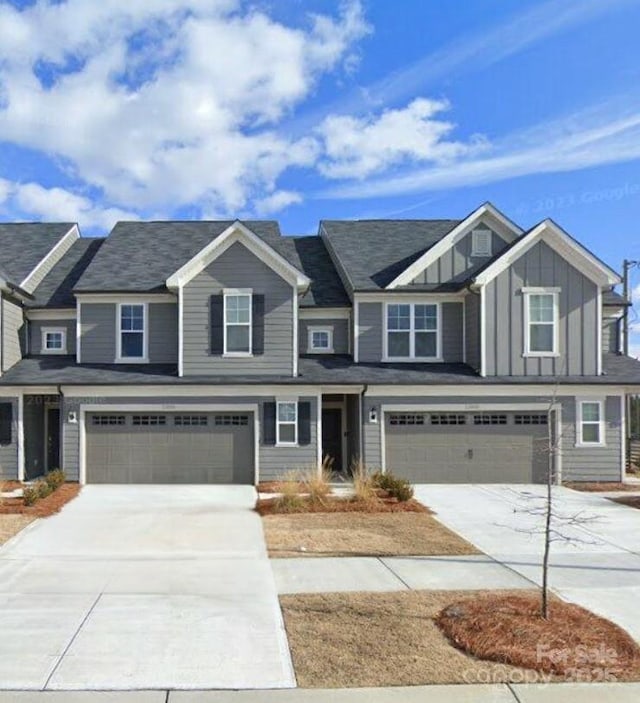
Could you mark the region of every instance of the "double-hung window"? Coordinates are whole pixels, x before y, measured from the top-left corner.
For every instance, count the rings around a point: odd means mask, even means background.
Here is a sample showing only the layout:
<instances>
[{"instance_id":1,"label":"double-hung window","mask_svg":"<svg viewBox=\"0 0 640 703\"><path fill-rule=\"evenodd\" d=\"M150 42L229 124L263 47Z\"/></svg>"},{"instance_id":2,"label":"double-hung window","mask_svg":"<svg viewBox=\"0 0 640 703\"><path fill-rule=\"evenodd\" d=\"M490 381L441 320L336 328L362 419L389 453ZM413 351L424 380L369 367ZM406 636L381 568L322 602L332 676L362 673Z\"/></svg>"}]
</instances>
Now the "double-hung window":
<instances>
[{"instance_id":1,"label":"double-hung window","mask_svg":"<svg viewBox=\"0 0 640 703\"><path fill-rule=\"evenodd\" d=\"M51 354L66 354L66 330L63 328L42 328L42 353Z\"/></svg>"},{"instance_id":2,"label":"double-hung window","mask_svg":"<svg viewBox=\"0 0 640 703\"><path fill-rule=\"evenodd\" d=\"M142 361L146 359L146 346L147 342L146 337L146 304L134 304L124 303L119 305L119 352L118 356L120 360L135 361Z\"/></svg>"},{"instance_id":3,"label":"double-hung window","mask_svg":"<svg viewBox=\"0 0 640 703\"><path fill-rule=\"evenodd\" d=\"M386 359L435 359L439 357L439 308L438 304L411 303L387 304L386 311Z\"/></svg>"},{"instance_id":4,"label":"double-hung window","mask_svg":"<svg viewBox=\"0 0 640 703\"><path fill-rule=\"evenodd\" d=\"M525 356L556 356L558 352L558 335L559 325L558 302L558 291L546 289L524 289L525 315Z\"/></svg>"},{"instance_id":5,"label":"double-hung window","mask_svg":"<svg viewBox=\"0 0 640 703\"><path fill-rule=\"evenodd\" d=\"M296 445L298 440L297 434L298 406L297 401L282 400L276 402L276 445Z\"/></svg>"},{"instance_id":6,"label":"double-hung window","mask_svg":"<svg viewBox=\"0 0 640 703\"><path fill-rule=\"evenodd\" d=\"M224 290L224 355L250 355L252 351L252 292L248 290Z\"/></svg>"},{"instance_id":7,"label":"double-hung window","mask_svg":"<svg viewBox=\"0 0 640 703\"><path fill-rule=\"evenodd\" d=\"M587 446L605 445L605 432L603 400L578 400L577 444Z\"/></svg>"}]
</instances>

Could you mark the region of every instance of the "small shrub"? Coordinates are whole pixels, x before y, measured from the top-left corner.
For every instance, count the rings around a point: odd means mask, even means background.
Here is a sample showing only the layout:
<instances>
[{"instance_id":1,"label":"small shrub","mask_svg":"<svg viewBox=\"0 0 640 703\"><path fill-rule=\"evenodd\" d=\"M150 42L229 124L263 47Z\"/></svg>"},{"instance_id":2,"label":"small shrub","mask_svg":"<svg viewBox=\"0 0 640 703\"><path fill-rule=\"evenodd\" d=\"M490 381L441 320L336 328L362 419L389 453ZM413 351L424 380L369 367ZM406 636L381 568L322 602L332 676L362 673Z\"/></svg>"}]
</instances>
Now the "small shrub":
<instances>
[{"instance_id":1,"label":"small shrub","mask_svg":"<svg viewBox=\"0 0 640 703\"><path fill-rule=\"evenodd\" d=\"M412 487L407 480L396 477L391 472L383 473L379 471L372 475L372 481L375 486L387 492L389 496L395 498L400 502L405 502L413 498L414 492Z\"/></svg>"},{"instance_id":2,"label":"small shrub","mask_svg":"<svg viewBox=\"0 0 640 703\"><path fill-rule=\"evenodd\" d=\"M63 470L59 469L56 469L49 472L45 477L45 481L50 487L53 492L58 488L65 483L66 476Z\"/></svg>"},{"instance_id":3,"label":"small shrub","mask_svg":"<svg viewBox=\"0 0 640 703\"><path fill-rule=\"evenodd\" d=\"M34 484L38 494L38 498L42 499L47 497L54 491L46 480L39 480Z\"/></svg>"},{"instance_id":4,"label":"small shrub","mask_svg":"<svg viewBox=\"0 0 640 703\"><path fill-rule=\"evenodd\" d=\"M23 501L25 506L30 506L34 504L40 497L36 486L25 486L23 490Z\"/></svg>"},{"instance_id":5,"label":"small shrub","mask_svg":"<svg viewBox=\"0 0 640 703\"><path fill-rule=\"evenodd\" d=\"M297 512L302 508L304 501L299 492L299 484L295 481L283 481L279 487L279 495L274 499L274 503L277 512L284 513Z\"/></svg>"},{"instance_id":6,"label":"small shrub","mask_svg":"<svg viewBox=\"0 0 640 703\"><path fill-rule=\"evenodd\" d=\"M363 462L359 461L353 464L351 469L354 492L356 500L366 503L373 503L379 500L377 495L376 488L371 477L368 473L366 467Z\"/></svg>"}]
</instances>

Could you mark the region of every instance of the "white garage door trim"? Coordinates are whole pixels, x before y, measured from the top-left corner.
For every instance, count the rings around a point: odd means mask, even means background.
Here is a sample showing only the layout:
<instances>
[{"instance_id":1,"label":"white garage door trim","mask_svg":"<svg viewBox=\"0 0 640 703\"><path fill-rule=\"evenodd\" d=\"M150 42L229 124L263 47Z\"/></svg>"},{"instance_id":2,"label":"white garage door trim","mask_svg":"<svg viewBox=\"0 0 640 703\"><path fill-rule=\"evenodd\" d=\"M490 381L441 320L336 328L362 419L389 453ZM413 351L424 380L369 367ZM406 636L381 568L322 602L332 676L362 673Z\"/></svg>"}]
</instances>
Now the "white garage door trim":
<instances>
[{"instance_id":1,"label":"white garage door trim","mask_svg":"<svg viewBox=\"0 0 640 703\"><path fill-rule=\"evenodd\" d=\"M560 403L520 403L452 404L435 403L429 404L408 404L382 404L380 416L380 435L381 471L386 474L386 414L396 412L440 412L444 411L457 412L494 412L499 411L510 412L517 411L536 412L552 410L556 414L555 431L557 439L556 461L557 471L557 484L561 484L562 480L562 407Z\"/></svg>"},{"instance_id":2,"label":"white garage door trim","mask_svg":"<svg viewBox=\"0 0 640 703\"><path fill-rule=\"evenodd\" d=\"M186 411L201 412L252 412L254 419L254 485L259 484L259 411L258 404L168 404L149 403L147 404L81 404L79 411L79 480L80 484L86 484L86 426L85 422L87 413L111 411L118 412L182 412Z\"/></svg>"}]
</instances>

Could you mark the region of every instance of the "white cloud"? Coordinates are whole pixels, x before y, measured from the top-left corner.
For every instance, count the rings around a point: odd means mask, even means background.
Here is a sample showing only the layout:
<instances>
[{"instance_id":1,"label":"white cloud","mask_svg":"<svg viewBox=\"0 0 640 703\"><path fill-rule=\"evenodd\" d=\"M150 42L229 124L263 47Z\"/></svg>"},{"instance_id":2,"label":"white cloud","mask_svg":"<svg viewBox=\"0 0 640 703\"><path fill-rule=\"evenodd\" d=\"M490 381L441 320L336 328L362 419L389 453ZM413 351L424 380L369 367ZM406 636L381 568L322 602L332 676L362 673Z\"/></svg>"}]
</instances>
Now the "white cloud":
<instances>
[{"instance_id":1,"label":"white cloud","mask_svg":"<svg viewBox=\"0 0 640 703\"><path fill-rule=\"evenodd\" d=\"M257 214L263 216L270 215L282 210L291 205L301 203L303 199L301 194L296 192L284 190L279 190L264 198L259 200L254 203L254 208Z\"/></svg>"},{"instance_id":2,"label":"white cloud","mask_svg":"<svg viewBox=\"0 0 640 703\"><path fill-rule=\"evenodd\" d=\"M222 212L243 209L249 200L274 191L278 177L291 166L311 166L316 158L317 143L308 136L296 139L278 134L278 123L309 95L320 78L351 58L356 41L368 31L358 0L346 2L337 16L311 15L305 28L285 26L258 9L244 10L240 3L229 0L139 0L127 3L116 0L88 3L84 0L53 4L41 1L22 11L0 4L0 132L5 140L62 158L79 180L103 191L107 199L125 208L143 209L191 204Z\"/></svg>"},{"instance_id":3,"label":"white cloud","mask_svg":"<svg viewBox=\"0 0 640 703\"><path fill-rule=\"evenodd\" d=\"M327 177L361 179L401 164L428 162L437 163L447 163L466 155L477 152L486 146L482 138L474 138L469 144L447 139L455 125L436 117L450 107L446 101L420 98L413 101L405 108L384 111L380 114L361 118L342 115L332 115L326 118L317 130L323 139L325 157L319 164L320 171Z\"/></svg>"},{"instance_id":4,"label":"white cloud","mask_svg":"<svg viewBox=\"0 0 640 703\"><path fill-rule=\"evenodd\" d=\"M81 196L59 187L46 188L36 183L16 184L0 178L0 204L5 208L9 205L13 211L22 212L25 219L80 222L88 228L111 229L118 220L126 220L139 219L136 214L119 208L98 206L89 198Z\"/></svg>"}]
</instances>

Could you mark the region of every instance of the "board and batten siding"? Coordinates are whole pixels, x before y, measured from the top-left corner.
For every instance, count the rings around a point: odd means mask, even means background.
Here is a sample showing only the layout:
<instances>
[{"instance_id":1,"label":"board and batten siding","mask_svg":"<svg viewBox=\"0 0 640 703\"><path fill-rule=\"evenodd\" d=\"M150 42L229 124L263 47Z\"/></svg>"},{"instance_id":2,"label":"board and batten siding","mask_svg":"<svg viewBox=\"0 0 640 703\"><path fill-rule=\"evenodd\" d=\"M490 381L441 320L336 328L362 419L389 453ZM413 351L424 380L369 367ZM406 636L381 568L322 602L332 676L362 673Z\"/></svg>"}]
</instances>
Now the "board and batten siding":
<instances>
[{"instance_id":1,"label":"board and batten siding","mask_svg":"<svg viewBox=\"0 0 640 703\"><path fill-rule=\"evenodd\" d=\"M30 340L28 349L30 354L37 355L48 353L43 350L42 341L42 333L43 329L64 329L66 334L66 349L65 353L69 355L75 355L76 351L76 320L63 319L61 320L28 320L29 340Z\"/></svg>"},{"instance_id":2,"label":"board and batten siding","mask_svg":"<svg viewBox=\"0 0 640 703\"><path fill-rule=\"evenodd\" d=\"M498 233L491 229L491 251L491 256L481 257L471 255L472 249L472 231L469 232L424 270L411 283L416 285L435 284L467 280L480 268L485 265L488 259L496 255L506 247L507 243ZM477 227L479 229L490 229L484 224Z\"/></svg>"},{"instance_id":3,"label":"board and batten siding","mask_svg":"<svg viewBox=\"0 0 640 703\"><path fill-rule=\"evenodd\" d=\"M466 363L477 372L480 368L480 298L478 294L470 293L465 298L465 329Z\"/></svg>"},{"instance_id":4,"label":"board and batten siding","mask_svg":"<svg viewBox=\"0 0 640 703\"><path fill-rule=\"evenodd\" d=\"M621 401L619 396L607 396L605 404L605 426L606 447L576 447L576 396L558 396L555 401L561 408L561 434L559 446L563 481L619 481L621 471ZM465 405L469 407L468 413L481 411L483 403L508 405L516 403L524 407L528 404L552 403L552 395L533 395L524 397L502 396L486 396L481 399L471 396L434 396L410 397L398 395L381 397L365 396L363 409L364 459L369 471L374 471L382 466L382 449L381 434L385 424L381 409L383 405L423 406L434 405ZM375 407L378 412L378 423L368 422L369 412ZM589 398L598 398L597 388Z\"/></svg>"},{"instance_id":5,"label":"board and batten siding","mask_svg":"<svg viewBox=\"0 0 640 703\"><path fill-rule=\"evenodd\" d=\"M24 342L24 320L22 307L2 296L1 324L2 335L2 372L9 369L22 359Z\"/></svg>"},{"instance_id":6,"label":"board and batten siding","mask_svg":"<svg viewBox=\"0 0 640 703\"><path fill-rule=\"evenodd\" d=\"M232 245L200 273L183 287L183 372L184 376L201 374L230 375L244 374L293 375L293 347L294 293L293 286L285 280L240 243L236 242ZM247 357L227 357L211 354L210 323L210 300L212 295L221 295L225 288L252 289L253 293L264 295L264 354Z\"/></svg>"},{"instance_id":7,"label":"board and batten siding","mask_svg":"<svg viewBox=\"0 0 640 703\"><path fill-rule=\"evenodd\" d=\"M0 402L10 402L12 406L11 444L0 445L0 479L7 480L18 480L18 444L17 440L18 432L18 398L2 397Z\"/></svg>"},{"instance_id":8,"label":"board and batten siding","mask_svg":"<svg viewBox=\"0 0 640 703\"><path fill-rule=\"evenodd\" d=\"M485 286L486 374L490 376L596 375L598 367L598 338L601 333L598 323L598 287L544 242L539 242ZM559 357L524 357L524 314L525 298L522 287L559 287Z\"/></svg>"},{"instance_id":9,"label":"board and batten siding","mask_svg":"<svg viewBox=\"0 0 640 703\"><path fill-rule=\"evenodd\" d=\"M316 353L309 346L309 328L320 328L332 330L333 342L333 354L350 354L349 335L349 320L345 319L332 319L328 318L318 319L301 319L299 321L299 354L311 354Z\"/></svg>"},{"instance_id":10,"label":"board and batten siding","mask_svg":"<svg viewBox=\"0 0 640 703\"><path fill-rule=\"evenodd\" d=\"M81 363L114 363L117 353L117 325L118 303L82 303L80 309L81 347ZM178 303L164 302L150 302L147 307L149 319L147 323L149 363L177 363L178 349Z\"/></svg>"},{"instance_id":11,"label":"board and batten siding","mask_svg":"<svg viewBox=\"0 0 640 703\"><path fill-rule=\"evenodd\" d=\"M616 318L609 318L605 317L603 320L602 337L602 349L604 353L618 353L620 345L619 344L620 335L619 331L620 325L620 320Z\"/></svg>"},{"instance_id":12,"label":"board and batten siding","mask_svg":"<svg viewBox=\"0 0 640 703\"><path fill-rule=\"evenodd\" d=\"M263 403L276 401L276 397L254 396L245 395L236 397L221 397L209 396L196 398L187 396L171 398L171 408L166 408L167 399L162 397L146 398L142 399L135 396L119 398L96 397L94 402L89 398L83 398L82 402L101 406L100 412L109 412L111 408L135 404L149 405L156 412L176 412L175 406L216 404L216 406L257 404L258 408L260 429L259 442L259 480L269 480L280 478L288 472L317 466L317 397L299 397L299 402L310 402L310 443L304 446L290 447L268 446L264 444L262 427ZM62 415L64 419L63 428L62 451L63 465L69 481L79 481L80 465L79 431L80 427L80 400L68 396L63 399ZM293 388L283 387L282 397L290 398L293 394ZM70 411L77 413L78 423L70 423L68 420ZM4 456L3 451L9 447L0 447L0 461ZM7 469L11 469L12 465L8 464Z\"/></svg>"}]
</instances>

